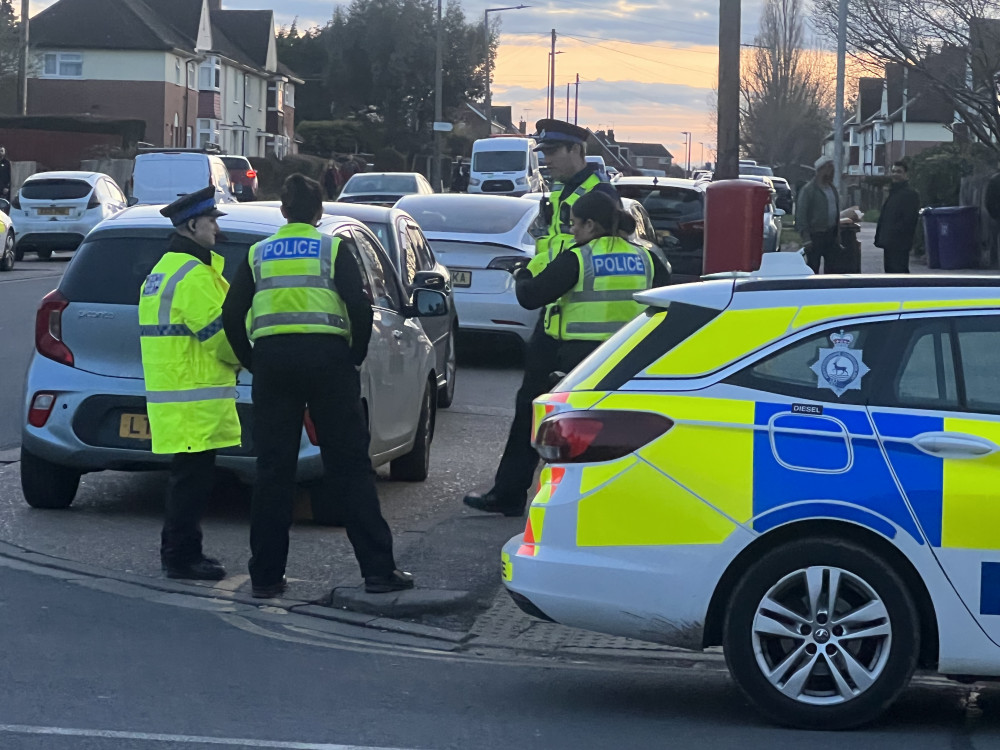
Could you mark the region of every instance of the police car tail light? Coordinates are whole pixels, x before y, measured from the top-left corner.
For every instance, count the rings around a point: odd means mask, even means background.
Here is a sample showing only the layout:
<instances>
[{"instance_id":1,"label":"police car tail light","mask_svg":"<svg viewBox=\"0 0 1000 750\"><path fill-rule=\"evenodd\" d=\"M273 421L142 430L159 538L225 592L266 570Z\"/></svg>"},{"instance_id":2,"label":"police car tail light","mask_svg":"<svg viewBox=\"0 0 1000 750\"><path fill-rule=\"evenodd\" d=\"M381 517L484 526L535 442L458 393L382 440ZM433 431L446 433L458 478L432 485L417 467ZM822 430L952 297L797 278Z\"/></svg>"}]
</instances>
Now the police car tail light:
<instances>
[{"instance_id":1,"label":"police car tail light","mask_svg":"<svg viewBox=\"0 0 1000 750\"><path fill-rule=\"evenodd\" d=\"M39 428L45 425L50 415L55 403L56 398L55 394L48 392L39 392L34 395L28 413L28 422L31 426Z\"/></svg>"},{"instance_id":2,"label":"police car tail light","mask_svg":"<svg viewBox=\"0 0 1000 750\"><path fill-rule=\"evenodd\" d=\"M612 411L586 411L558 413L547 418L540 425L535 444L537 451L544 460L551 463L576 463L608 461L630 454L667 432L674 425L670 419L650 412Z\"/></svg>"},{"instance_id":3,"label":"police car tail light","mask_svg":"<svg viewBox=\"0 0 1000 750\"><path fill-rule=\"evenodd\" d=\"M69 366L74 366L74 355L62 340L61 325L63 312L69 304L69 300L57 290L53 290L43 298L36 315L35 328L35 341L36 349L40 355Z\"/></svg>"},{"instance_id":4,"label":"police car tail light","mask_svg":"<svg viewBox=\"0 0 1000 750\"><path fill-rule=\"evenodd\" d=\"M311 418L308 410L306 408L303 421L307 436L313 446L318 446L318 439L314 423Z\"/></svg>"}]
</instances>

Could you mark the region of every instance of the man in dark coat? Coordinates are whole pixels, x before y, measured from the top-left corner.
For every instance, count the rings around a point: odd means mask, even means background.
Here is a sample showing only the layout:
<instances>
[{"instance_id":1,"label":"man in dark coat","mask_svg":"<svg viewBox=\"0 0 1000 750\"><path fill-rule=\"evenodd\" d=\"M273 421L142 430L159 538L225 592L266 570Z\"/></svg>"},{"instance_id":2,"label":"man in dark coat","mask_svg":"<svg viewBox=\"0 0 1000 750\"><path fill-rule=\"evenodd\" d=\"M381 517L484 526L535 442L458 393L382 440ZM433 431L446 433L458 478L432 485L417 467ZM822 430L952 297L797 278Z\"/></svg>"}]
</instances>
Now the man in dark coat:
<instances>
[{"instance_id":1,"label":"man in dark coat","mask_svg":"<svg viewBox=\"0 0 1000 750\"><path fill-rule=\"evenodd\" d=\"M907 165L901 161L896 161L891 168L891 176L892 182L889 194L882 206L874 240L875 246L884 249L884 272L889 273L909 273L909 258L919 214L919 197L916 191L909 186Z\"/></svg>"},{"instance_id":2,"label":"man in dark coat","mask_svg":"<svg viewBox=\"0 0 1000 750\"><path fill-rule=\"evenodd\" d=\"M10 191L12 178L12 169L10 161L6 158L6 151L4 147L0 145L0 198L11 199Z\"/></svg>"}]
</instances>

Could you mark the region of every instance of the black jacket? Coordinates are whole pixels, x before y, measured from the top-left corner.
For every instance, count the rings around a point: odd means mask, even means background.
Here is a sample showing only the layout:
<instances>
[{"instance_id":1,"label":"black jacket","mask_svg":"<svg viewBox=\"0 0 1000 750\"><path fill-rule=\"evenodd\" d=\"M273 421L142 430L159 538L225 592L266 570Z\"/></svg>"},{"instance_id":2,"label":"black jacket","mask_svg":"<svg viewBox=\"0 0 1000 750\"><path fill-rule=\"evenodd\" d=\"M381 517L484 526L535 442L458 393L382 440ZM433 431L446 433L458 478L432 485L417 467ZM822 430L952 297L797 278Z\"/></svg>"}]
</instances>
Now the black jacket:
<instances>
[{"instance_id":1,"label":"black jacket","mask_svg":"<svg viewBox=\"0 0 1000 750\"><path fill-rule=\"evenodd\" d=\"M892 183L889 194L882 207L875 234L874 245L880 248L911 248L918 220L919 210L919 197L916 191L909 187L909 182Z\"/></svg>"}]
</instances>

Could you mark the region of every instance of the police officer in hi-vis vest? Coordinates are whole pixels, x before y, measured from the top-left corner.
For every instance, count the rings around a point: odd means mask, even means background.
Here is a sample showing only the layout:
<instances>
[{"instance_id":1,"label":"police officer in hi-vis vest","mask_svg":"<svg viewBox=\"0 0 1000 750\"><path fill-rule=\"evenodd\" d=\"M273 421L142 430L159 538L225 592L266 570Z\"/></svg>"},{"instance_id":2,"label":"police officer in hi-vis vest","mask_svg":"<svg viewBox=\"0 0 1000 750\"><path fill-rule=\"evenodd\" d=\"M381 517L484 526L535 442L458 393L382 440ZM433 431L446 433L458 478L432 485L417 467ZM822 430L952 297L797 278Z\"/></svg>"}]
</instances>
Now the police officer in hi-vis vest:
<instances>
[{"instance_id":1,"label":"police officer in hi-vis vest","mask_svg":"<svg viewBox=\"0 0 1000 750\"><path fill-rule=\"evenodd\" d=\"M227 573L217 560L203 556L200 516L212 490L216 449L240 445L241 430L235 404L238 361L222 329L221 310L229 285L222 275L224 259L212 251L220 234L216 218L225 214L216 208L214 186L184 196L160 210L176 228L166 252L148 275L140 291L139 320L148 417L154 454L173 454L166 494L165 519L161 537L161 563L168 578L220 581Z\"/></svg>"},{"instance_id":2,"label":"police officer in hi-vis vest","mask_svg":"<svg viewBox=\"0 0 1000 750\"><path fill-rule=\"evenodd\" d=\"M541 316L526 349L524 378L516 397L514 418L492 488L484 494L470 493L463 498L466 505L480 510L514 516L523 514L538 457L531 443L532 401L551 388L550 376L553 371L570 369L579 361L572 352L593 349L589 344L575 344L561 349L558 332L546 328L548 314ZM575 243L571 230L571 211L575 203L591 193L605 194L616 207L620 201L613 186L601 180L594 166L586 163L586 129L559 120L543 119L536 122L538 150L542 152L553 178L563 186L542 201L540 216L547 230L536 242L536 254L522 273L539 280L544 269ZM523 292L523 282L518 282L518 301L524 308L535 309L554 302L573 285L553 292L548 286L537 296Z\"/></svg>"},{"instance_id":3,"label":"police officer in hi-vis vest","mask_svg":"<svg viewBox=\"0 0 1000 750\"><path fill-rule=\"evenodd\" d=\"M257 476L251 507L251 556L249 567L254 598L272 598L285 591L285 574L292 517L296 468L306 406L316 429L323 463L331 484L343 493L346 531L355 551L368 593L385 593L413 587L413 576L396 568L391 531L381 513L368 451L370 438L361 402L358 367L365 359L372 330L373 310L363 289L361 271L346 241L322 234L315 228L323 216L323 193L319 183L298 173L285 180L281 192L281 211L288 224L251 248L247 262L240 265L223 308L224 328L241 363L253 372L254 444L257 454Z\"/></svg>"}]
</instances>

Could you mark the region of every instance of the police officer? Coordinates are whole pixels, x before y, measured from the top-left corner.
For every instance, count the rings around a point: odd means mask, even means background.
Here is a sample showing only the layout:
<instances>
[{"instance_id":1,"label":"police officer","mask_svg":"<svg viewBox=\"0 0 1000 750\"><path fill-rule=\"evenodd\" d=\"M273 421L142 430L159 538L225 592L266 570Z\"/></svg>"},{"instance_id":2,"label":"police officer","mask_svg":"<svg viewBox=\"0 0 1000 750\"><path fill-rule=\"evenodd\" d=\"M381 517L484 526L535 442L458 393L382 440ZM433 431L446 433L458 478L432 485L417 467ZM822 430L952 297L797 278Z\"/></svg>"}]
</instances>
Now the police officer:
<instances>
[{"instance_id":1,"label":"police officer","mask_svg":"<svg viewBox=\"0 0 1000 750\"><path fill-rule=\"evenodd\" d=\"M359 367L367 354L374 313L363 289L360 269L346 242L320 233L316 228L323 214L320 183L296 173L283 183L280 207L288 225L250 249L248 262L240 265L223 309L224 328L240 361L253 372L254 443L257 454L257 477L251 508L251 556L249 567L254 598L272 598L284 591L297 459L306 405L315 425L325 471L345 497L346 531L355 551L368 593L384 593L413 587L413 576L397 569L393 555L391 532L381 513L368 451L370 438L360 399Z\"/></svg>"},{"instance_id":2,"label":"police officer","mask_svg":"<svg viewBox=\"0 0 1000 750\"><path fill-rule=\"evenodd\" d=\"M203 556L200 516L212 490L216 449L240 445L241 429L235 405L235 386L239 363L222 330L221 309L229 286L222 275L224 258L212 251L220 234L216 218L225 215L215 207L215 189L211 186L182 197L160 210L176 228L167 250L146 279L140 291L139 320L148 417L154 454L173 454L167 488L165 518L161 538L161 563L168 579L220 580L227 574L218 560Z\"/></svg>"},{"instance_id":3,"label":"police officer","mask_svg":"<svg viewBox=\"0 0 1000 750\"><path fill-rule=\"evenodd\" d=\"M619 207L620 201L614 187L597 176L595 166L585 162L587 130L563 121L544 118L536 123L537 150L543 152L553 179L564 186L542 202L540 215L545 223L545 233L536 242L536 254L525 270L520 272L516 289L519 303L529 309L556 304L560 297L575 285L580 268L575 257L566 261L558 271L542 280L542 275L548 265L575 243L571 228L571 212L575 203L591 192L606 195L611 205ZM560 346L560 332L551 326L553 319L548 310L540 319L526 348L524 377L515 401L515 415L492 488L486 494L470 493L463 498L465 504L476 509L512 516L523 514L538 458L531 444L532 401L551 388L550 376L554 371L571 369L597 345L590 342L566 338L564 346ZM539 281L533 285L526 276Z\"/></svg>"}]
</instances>

